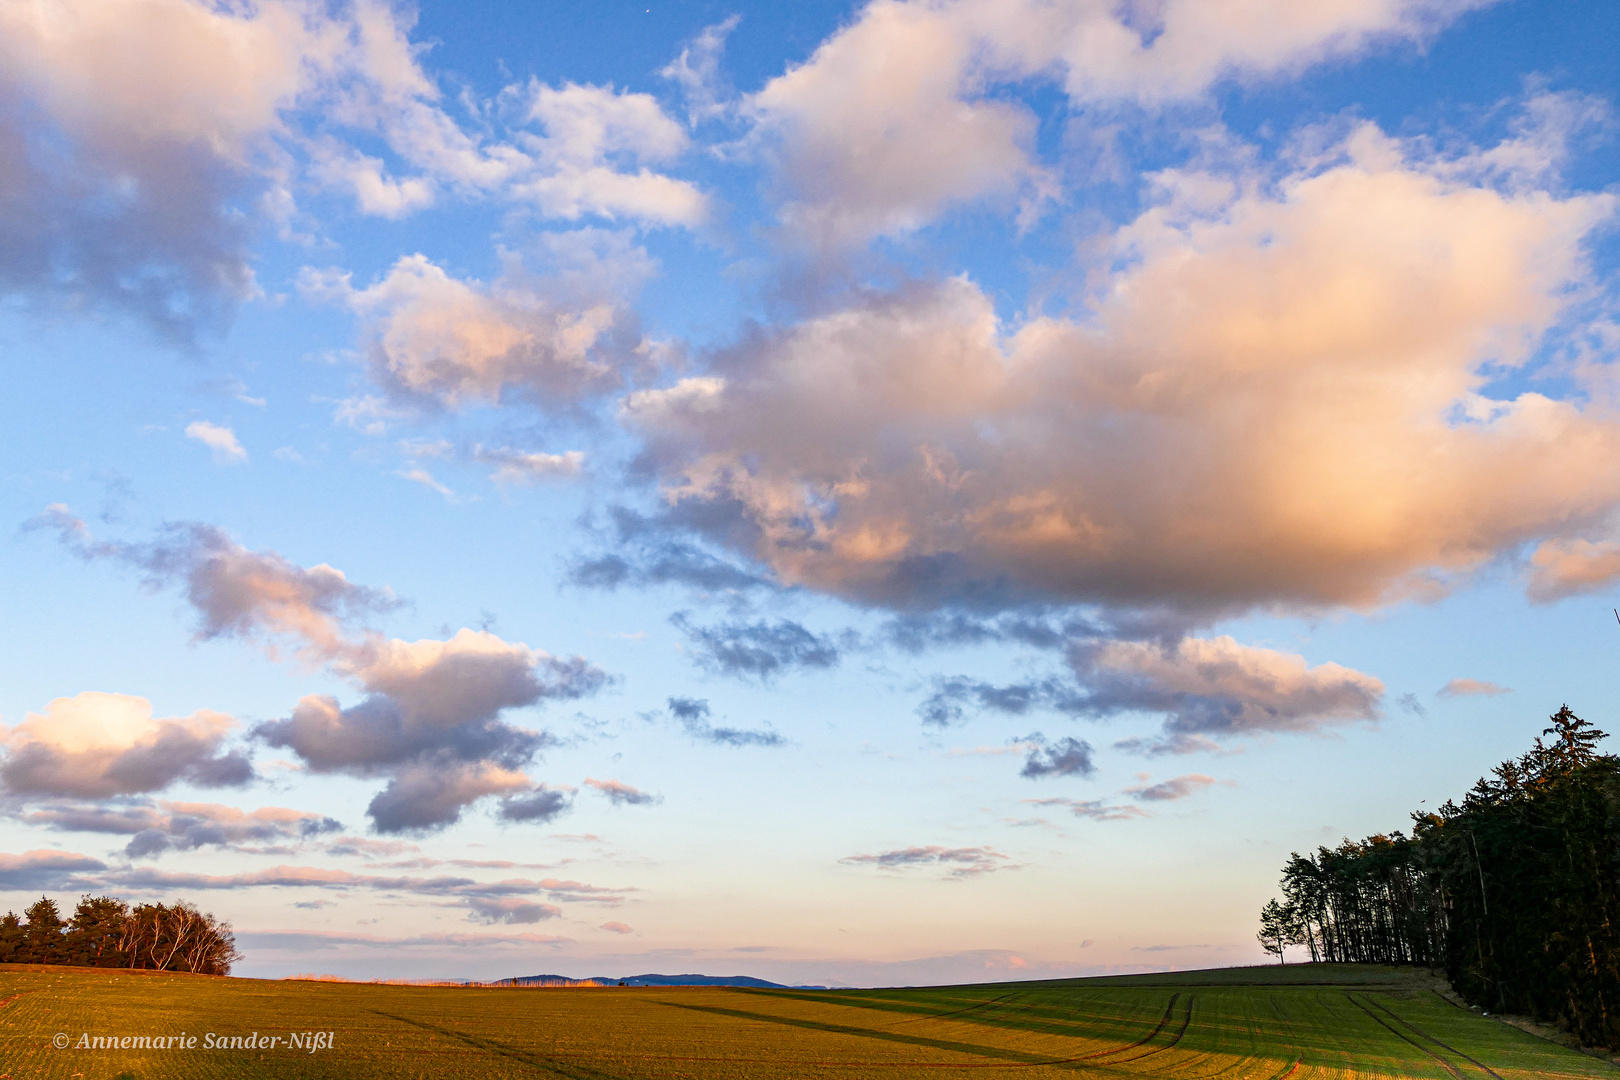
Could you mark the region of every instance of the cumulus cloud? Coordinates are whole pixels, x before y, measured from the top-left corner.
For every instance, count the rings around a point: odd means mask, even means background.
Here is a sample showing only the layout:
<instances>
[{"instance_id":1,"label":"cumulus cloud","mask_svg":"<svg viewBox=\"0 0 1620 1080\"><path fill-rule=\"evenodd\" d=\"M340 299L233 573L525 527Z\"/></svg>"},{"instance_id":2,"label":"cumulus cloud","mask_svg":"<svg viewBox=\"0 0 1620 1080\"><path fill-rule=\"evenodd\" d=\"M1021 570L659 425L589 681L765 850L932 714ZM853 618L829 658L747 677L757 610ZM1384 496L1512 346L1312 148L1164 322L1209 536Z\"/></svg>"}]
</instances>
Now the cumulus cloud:
<instances>
[{"instance_id":1,"label":"cumulus cloud","mask_svg":"<svg viewBox=\"0 0 1620 1080\"><path fill-rule=\"evenodd\" d=\"M1446 697L1481 696L1494 696L1513 692L1511 688L1487 681L1459 677L1451 680L1438 691L1439 696Z\"/></svg>"},{"instance_id":2,"label":"cumulus cloud","mask_svg":"<svg viewBox=\"0 0 1620 1080\"><path fill-rule=\"evenodd\" d=\"M87 832L131 836L124 853L131 858L155 855L168 850L193 850L206 846L237 848L252 844L261 845L304 841L342 829L341 823L322 814L279 807L263 807L250 812L224 805L182 802L121 801L110 803L49 803L17 816L22 822L69 832Z\"/></svg>"},{"instance_id":3,"label":"cumulus cloud","mask_svg":"<svg viewBox=\"0 0 1620 1080\"><path fill-rule=\"evenodd\" d=\"M1087 743L1069 736L1049 744L1039 732L1020 740L1029 745L1025 763L1020 772L1023 777L1033 779L1051 776L1092 776L1096 771L1092 756L1092 747Z\"/></svg>"},{"instance_id":4,"label":"cumulus cloud","mask_svg":"<svg viewBox=\"0 0 1620 1080\"><path fill-rule=\"evenodd\" d=\"M862 854L849 856L840 860L841 864L874 866L881 870L896 871L919 867L936 867L947 868L947 876L954 879L963 879L984 875L998 870L1017 869L1008 856L988 846L956 848L948 848L937 844L892 850L876 854Z\"/></svg>"},{"instance_id":5,"label":"cumulus cloud","mask_svg":"<svg viewBox=\"0 0 1620 1080\"><path fill-rule=\"evenodd\" d=\"M981 288L964 278L907 284L786 327L762 329L714 356L707 373L625 398L622 421L646 441L645 463L660 481L665 531L699 535L769 570L776 581L902 612L1065 604L1176 611L1203 620L1250 609L1365 608L1435 591L1532 541L1579 537L1602 524L1620 500L1620 427L1601 407L1525 392L1499 399L1483 396L1493 373L1525 365L1587 271L1580 245L1614 207L1610 197L1488 187L1473 164L1393 141L1364 123L1286 176L1174 170L1158 175L1158 200L1113 235L1117 271L1084 322L1043 316L1006 328Z\"/></svg>"},{"instance_id":6,"label":"cumulus cloud","mask_svg":"<svg viewBox=\"0 0 1620 1080\"><path fill-rule=\"evenodd\" d=\"M411 17L378 0L332 5L295 0L264 0L250 5L199 0L17 0L0 12L0 290L137 312L171 337L189 339L200 326L219 326L236 303L256 293L249 246L265 226L285 227L299 215L293 196L305 171L316 184L349 193L363 212L396 218L433 203L443 191L509 193L517 178L553 174L557 168L512 145L469 134L441 107L441 91L418 64L419 50L407 40ZM623 175L600 163L604 184L667 186L663 204L623 207L662 222L703 203L696 190L653 173ZM354 136L386 146L393 165L352 146Z\"/></svg>"},{"instance_id":7,"label":"cumulus cloud","mask_svg":"<svg viewBox=\"0 0 1620 1080\"><path fill-rule=\"evenodd\" d=\"M632 927L622 922L614 921L610 921L602 924L599 928L617 934L629 934L634 932Z\"/></svg>"},{"instance_id":8,"label":"cumulus cloud","mask_svg":"<svg viewBox=\"0 0 1620 1080\"><path fill-rule=\"evenodd\" d=\"M665 114L652 95L571 83L555 88L533 80L526 89L508 88L507 98L522 101L524 119L541 127L544 135L519 135L519 145L532 156L531 171L511 185L512 197L532 202L545 217L575 220L584 215L636 219L649 224L695 226L707 218L707 199L693 184L650 170L646 165L672 161L685 151L689 142L685 131Z\"/></svg>"},{"instance_id":9,"label":"cumulus cloud","mask_svg":"<svg viewBox=\"0 0 1620 1080\"><path fill-rule=\"evenodd\" d=\"M157 718L148 699L116 693L87 692L51 701L43 713L28 713L18 725L0 729L0 745L5 751L0 763L0 781L8 794L21 797L58 796L94 798L152 792L183 781L201 786L241 786L253 779L253 768L244 754L223 745L238 723L229 716L204 709L180 718Z\"/></svg>"},{"instance_id":10,"label":"cumulus cloud","mask_svg":"<svg viewBox=\"0 0 1620 1080\"><path fill-rule=\"evenodd\" d=\"M548 275L533 275L518 256L508 256L504 272L492 283L458 279L421 254L402 256L378 282L356 289L346 273L305 269L299 280L304 295L346 306L359 317L369 373L388 398L405 405L451 409L521 400L553 410L571 410L581 399L618 387L621 366L635 364L642 341L638 321L627 304L628 297L651 272L653 264L644 249L632 245L624 234L584 229L570 236L549 235L542 240L543 258L556 269Z\"/></svg>"},{"instance_id":11,"label":"cumulus cloud","mask_svg":"<svg viewBox=\"0 0 1620 1080\"><path fill-rule=\"evenodd\" d=\"M598 780L593 778L587 778L583 783L606 797L615 805L649 805L662 801L660 796L640 790L615 779Z\"/></svg>"},{"instance_id":12,"label":"cumulus cloud","mask_svg":"<svg viewBox=\"0 0 1620 1080\"><path fill-rule=\"evenodd\" d=\"M691 737L702 741L734 747L753 746L772 747L786 745L786 739L778 733L767 729L742 729L726 726L714 726L711 721L711 711L707 700L672 696L668 701L669 711Z\"/></svg>"},{"instance_id":13,"label":"cumulus cloud","mask_svg":"<svg viewBox=\"0 0 1620 1080\"><path fill-rule=\"evenodd\" d=\"M545 820L543 791L521 771L550 740L543 732L513 726L503 716L511 710L593 694L609 680L607 674L581 657L558 657L485 631L463 629L447 639L392 640L364 625L364 618L396 606L392 593L353 584L331 566L298 567L275 552L249 551L212 526L188 524L169 527L149 545L97 541L65 507L52 507L32 524L56 531L66 545L84 558L109 558L140 568L156 585L179 584L199 616L201 638L238 637L275 651L289 642L297 654L359 685L367 696L347 708L332 694L302 697L288 716L259 724L252 734L271 745L291 749L311 770L390 780L369 806L372 819L383 832L440 828L457 820L464 806L491 796L503 796L506 820ZM170 755L175 776L215 782L250 773L245 761L226 756L211 764L193 751L192 758ZM44 751L13 749L0 773L26 760L35 771L45 767ZM109 788L107 794L155 788Z\"/></svg>"},{"instance_id":14,"label":"cumulus cloud","mask_svg":"<svg viewBox=\"0 0 1620 1080\"><path fill-rule=\"evenodd\" d=\"M491 795L504 795L528 790L533 783L520 771L503 768L489 761L456 761L443 754L416 760L395 771L386 787L373 798L368 806L368 812L379 832L390 833L438 829L458 821L465 806Z\"/></svg>"},{"instance_id":15,"label":"cumulus cloud","mask_svg":"<svg viewBox=\"0 0 1620 1080\"><path fill-rule=\"evenodd\" d=\"M1307 731L1333 724L1376 719L1384 689L1381 680L1331 662L1309 667L1303 657L1244 645L1224 636L1213 638L1184 638L1170 645L1153 642L1117 641L1077 643L1071 650L1071 662L1087 691L1083 711L1097 717L1132 711L1166 714L1169 735L1239 735L1271 731Z\"/></svg>"},{"instance_id":16,"label":"cumulus cloud","mask_svg":"<svg viewBox=\"0 0 1620 1080\"><path fill-rule=\"evenodd\" d=\"M209 448L216 464L226 465L245 463L249 457L231 428L206 421L196 421L187 426L184 433L187 437L202 443Z\"/></svg>"},{"instance_id":17,"label":"cumulus cloud","mask_svg":"<svg viewBox=\"0 0 1620 1080\"><path fill-rule=\"evenodd\" d=\"M693 624L684 613L677 613L670 621L687 636L693 658L703 668L724 675L755 678L766 682L791 669L827 669L837 665L841 657L837 643L831 638L813 633L792 620L723 623L705 627Z\"/></svg>"},{"instance_id":18,"label":"cumulus cloud","mask_svg":"<svg viewBox=\"0 0 1620 1080\"><path fill-rule=\"evenodd\" d=\"M1194 773L1180 776L1151 785L1144 783L1125 789L1125 793L1140 801L1157 802L1173 801L1188 797L1216 783L1215 779L1207 775Z\"/></svg>"},{"instance_id":19,"label":"cumulus cloud","mask_svg":"<svg viewBox=\"0 0 1620 1080\"><path fill-rule=\"evenodd\" d=\"M392 778L367 808L379 830L386 832L439 828L458 820L463 807L491 795L508 796L500 814L506 819L541 821L561 811L520 771L550 739L543 733L516 727L500 718L503 711L592 694L606 682L606 674L581 658L560 659L485 631L462 630L448 640L403 641L371 639L351 650L336 666L371 692L359 703L345 709L329 694L303 697L289 717L259 725L255 734L272 745L291 749L315 771Z\"/></svg>"},{"instance_id":20,"label":"cumulus cloud","mask_svg":"<svg viewBox=\"0 0 1620 1080\"><path fill-rule=\"evenodd\" d=\"M1382 40L1420 40L1481 0L1362 0L1330 5L1301 5L1285 0L1177 0L1148 6L1091 0L1056 5L1033 0L874 0L854 21L821 45L809 60L774 79L745 103L759 139L776 164L781 217L800 235L822 242L844 243L917 229L954 204L994 195L1023 195L1025 215L1057 186L1034 160L1035 115L1000 90L1033 78L1058 81L1075 106L1135 104L1151 107L1198 97L1223 78L1251 79L1296 72L1323 59L1353 55Z\"/></svg>"},{"instance_id":21,"label":"cumulus cloud","mask_svg":"<svg viewBox=\"0 0 1620 1080\"><path fill-rule=\"evenodd\" d=\"M341 51L340 26L307 4L268 0L252 9L184 0L24 0L0 8L0 237L0 287L132 308L175 337L187 337L199 322L211 322L254 289L247 249L252 227L236 207L266 189L267 160L281 116L323 67L330 70Z\"/></svg>"}]
</instances>

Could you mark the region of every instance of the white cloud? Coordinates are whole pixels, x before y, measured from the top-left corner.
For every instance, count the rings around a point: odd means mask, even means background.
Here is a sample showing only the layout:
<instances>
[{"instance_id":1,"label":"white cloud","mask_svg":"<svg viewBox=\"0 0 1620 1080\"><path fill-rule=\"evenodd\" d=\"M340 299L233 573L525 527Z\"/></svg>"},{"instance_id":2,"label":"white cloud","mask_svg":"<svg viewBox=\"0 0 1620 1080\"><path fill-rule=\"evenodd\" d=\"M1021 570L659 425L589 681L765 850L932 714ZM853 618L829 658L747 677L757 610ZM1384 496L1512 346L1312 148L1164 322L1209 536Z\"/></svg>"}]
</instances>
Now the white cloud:
<instances>
[{"instance_id":1,"label":"white cloud","mask_svg":"<svg viewBox=\"0 0 1620 1080\"><path fill-rule=\"evenodd\" d=\"M195 421L187 426L184 433L186 437L199 441L209 448L216 463L224 465L245 463L249 457L231 428L206 421Z\"/></svg>"},{"instance_id":2,"label":"white cloud","mask_svg":"<svg viewBox=\"0 0 1620 1080\"><path fill-rule=\"evenodd\" d=\"M328 186L350 190L363 213L394 220L433 204L436 197L432 181L423 177L392 178L384 162L331 139L326 139L311 145L311 175Z\"/></svg>"},{"instance_id":3,"label":"white cloud","mask_svg":"<svg viewBox=\"0 0 1620 1080\"><path fill-rule=\"evenodd\" d=\"M1379 41L1420 41L1461 13L1490 0L1343 0L1333 3L1299 3L1295 0L1169 0L1151 5L1082 0L1061 4L1028 0L873 0L851 24L824 42L810 59L773 80L746 103L778 171L782 217L800 236L835 245L918 229L950 206L986 196L1022 194L1026 213L1056 192L1055 179L1036 163L1033 151L1036 117L996 90L1034 78L1058 80L1075 106L1132 103L1151 107L1196 98L1225 78L1260 79L1297 72L1318 61L1360 53Z\"/></svg>"},{"instance_id":4,"label":"white cloud","mask_svg":"<svg viewBox=\"0 0 1620 1080\"><path fill-rule=\"evenodd\" d=\"M521 136L519 142L534 157L535 169L512 185L512 197L534 202L546 217L575 220L584 215L632 219L659 225L697 225L707 217L707 200L692 184L649 170L644 163L669 162L686 150L688 141L685 131L665 114L653 96L569 82L558 89L533 81L524 93L527 119L542 126L544 136Z\"/></svg>"},{"instance_id":5,"label":"white cloud","mask_svg":"<svg viewBox=\"0 0 1620 1080\"><path fill-rule=\"evenodd\" d=\"M541 480L574 478L583 470L585 455L580 451L569 451L558 454L527 452L509 448L486 447L479 445L474 448L473 457L477 462L497 466L490 478L496 483L505 485L534 483Z\"/></svg>"}]
</instances>

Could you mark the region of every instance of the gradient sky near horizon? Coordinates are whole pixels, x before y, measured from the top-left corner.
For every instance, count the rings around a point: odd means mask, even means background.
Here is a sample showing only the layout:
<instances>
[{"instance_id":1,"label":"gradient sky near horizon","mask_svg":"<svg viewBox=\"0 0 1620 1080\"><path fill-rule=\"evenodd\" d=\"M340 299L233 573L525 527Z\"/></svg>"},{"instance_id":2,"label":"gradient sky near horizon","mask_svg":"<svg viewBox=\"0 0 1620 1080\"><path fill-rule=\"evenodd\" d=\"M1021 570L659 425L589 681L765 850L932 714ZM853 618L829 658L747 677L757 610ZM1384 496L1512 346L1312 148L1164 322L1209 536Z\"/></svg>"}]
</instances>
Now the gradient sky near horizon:
<instances>
[{"instance_id":1,"label":"gradient sky near horizon","mask_svg":"<svg viewBox=\"0 0 1620 1080\"><path fill-rule=\"evenodd\" d=\"M785 4L323 0L0 0L0 342L7 372L0 479L0 908L89 893L196 902L237 927L247 976L460 977L701 972L833 985L979 981L1262 962L1255 921L1289 852L1401 827L1526 747L1559 705L1614 726L1620 595L1619 7L1604 0L929 0Z\"/></svg>"}]
</instances>

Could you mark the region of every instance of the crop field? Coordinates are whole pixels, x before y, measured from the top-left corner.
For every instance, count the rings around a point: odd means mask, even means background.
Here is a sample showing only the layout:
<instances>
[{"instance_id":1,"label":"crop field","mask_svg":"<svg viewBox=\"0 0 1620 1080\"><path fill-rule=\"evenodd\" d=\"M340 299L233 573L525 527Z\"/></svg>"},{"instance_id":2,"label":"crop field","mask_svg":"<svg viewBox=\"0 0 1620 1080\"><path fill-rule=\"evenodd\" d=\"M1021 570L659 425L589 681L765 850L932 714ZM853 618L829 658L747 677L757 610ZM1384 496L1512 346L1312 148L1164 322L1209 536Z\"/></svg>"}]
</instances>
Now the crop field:
<instances>
[{"instance_id":1,"label":"crop field","mask_svg":"<svg viewBox=\"0 0 1620 1080\"><path fill-rule=\"evenodd\" d=\"M702 988L469 988L271 981L84 969L0 966L0 1079L157 1080L182 1077L459 1078L818 1078L1160 1077L1232 1080L1417 1077L1451 1080L1620 1077L1617 1068L1449 1004L1416 977L1388 968L1304 965L1094 979L877 990L771 991Z\"/></svg>"}]
</instances>

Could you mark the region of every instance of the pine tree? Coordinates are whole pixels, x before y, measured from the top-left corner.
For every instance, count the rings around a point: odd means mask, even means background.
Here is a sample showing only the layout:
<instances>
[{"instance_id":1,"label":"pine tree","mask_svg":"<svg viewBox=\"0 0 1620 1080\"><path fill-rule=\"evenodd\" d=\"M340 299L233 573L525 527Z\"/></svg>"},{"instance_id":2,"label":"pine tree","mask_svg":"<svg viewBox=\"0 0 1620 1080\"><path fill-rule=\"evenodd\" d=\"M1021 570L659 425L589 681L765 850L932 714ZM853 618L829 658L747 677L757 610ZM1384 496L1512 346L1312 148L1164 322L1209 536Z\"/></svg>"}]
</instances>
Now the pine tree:
<instances>
[{"instance_id":1,"label":"pine tree","mask_svg":"<svg viewBox=\"0 0 1620 1080\"><path fill-rule=\"evenodd\" d=\"M65 925L54 901L42 896L38 901L28 907L25 912L26 923L23 929L23 940L20 959L27 963L53 964L62 962L63 937L62 931Z\"/></svg>"}]
</instances>

